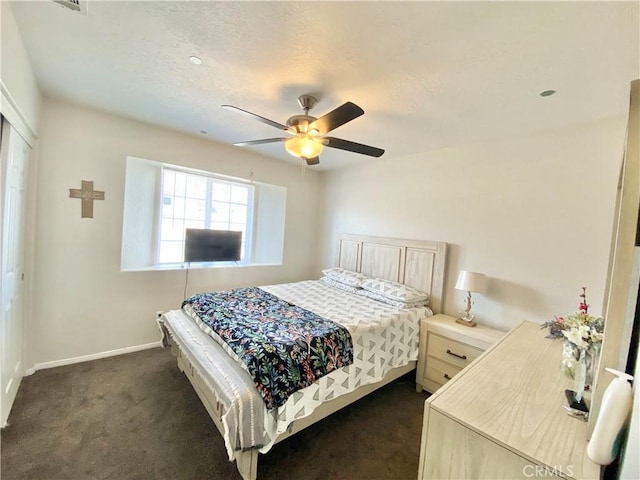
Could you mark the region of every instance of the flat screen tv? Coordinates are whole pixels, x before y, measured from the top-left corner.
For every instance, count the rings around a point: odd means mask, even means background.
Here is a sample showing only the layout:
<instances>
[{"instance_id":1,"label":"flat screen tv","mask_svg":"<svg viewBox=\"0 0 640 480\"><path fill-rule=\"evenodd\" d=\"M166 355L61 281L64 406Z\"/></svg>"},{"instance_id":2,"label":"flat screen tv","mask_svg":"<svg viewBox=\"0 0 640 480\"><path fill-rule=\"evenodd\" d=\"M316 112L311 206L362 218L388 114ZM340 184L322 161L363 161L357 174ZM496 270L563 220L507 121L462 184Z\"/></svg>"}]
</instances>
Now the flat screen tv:
<instances>
[{"instance_id":1,"label":"flat screen tv","mask_svg":"<svg viewBox=\"0 0 640 480\"><path fill-rule=\"evenodd\" d=\"M184 262L191 262L239 261L241 258L241 250L242 232L236 231L211 230L207 229L194 229L186 228Z\"/></svg>"}]
</instances>

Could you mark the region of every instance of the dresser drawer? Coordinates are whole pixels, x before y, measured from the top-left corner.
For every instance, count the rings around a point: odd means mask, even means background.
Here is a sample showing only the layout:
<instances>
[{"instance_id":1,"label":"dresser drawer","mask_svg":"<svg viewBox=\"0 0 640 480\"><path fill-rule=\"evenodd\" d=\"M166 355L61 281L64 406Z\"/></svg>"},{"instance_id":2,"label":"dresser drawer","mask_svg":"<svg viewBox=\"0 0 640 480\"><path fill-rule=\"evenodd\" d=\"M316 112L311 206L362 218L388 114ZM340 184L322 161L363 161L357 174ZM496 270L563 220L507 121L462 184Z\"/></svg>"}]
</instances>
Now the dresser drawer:
<instances>
[{"instance_id":1,"label":"dresser drawer","mask_svg":"<svg viewBox=\"0 0 640 480\"><path fill-rule=\"evenodd\" d=\"M427 380L434 382L442 386L463 369L446 362L444 362L434 357L428 357L425 376Z\"/></svg>"},{"instance_id":2,"label":"dresser drawer","mask_svg":"<svg viewBox=\"0 0 640 480\"><path fill-rule=\"evenodd\" d=\"M430 333L428 337L427 353L429 357L433 357L460 367L459 369L464 368L476 358L481 355L484 351L449 338L444 337L434 333Z\"/></svg>"}]
</instances>

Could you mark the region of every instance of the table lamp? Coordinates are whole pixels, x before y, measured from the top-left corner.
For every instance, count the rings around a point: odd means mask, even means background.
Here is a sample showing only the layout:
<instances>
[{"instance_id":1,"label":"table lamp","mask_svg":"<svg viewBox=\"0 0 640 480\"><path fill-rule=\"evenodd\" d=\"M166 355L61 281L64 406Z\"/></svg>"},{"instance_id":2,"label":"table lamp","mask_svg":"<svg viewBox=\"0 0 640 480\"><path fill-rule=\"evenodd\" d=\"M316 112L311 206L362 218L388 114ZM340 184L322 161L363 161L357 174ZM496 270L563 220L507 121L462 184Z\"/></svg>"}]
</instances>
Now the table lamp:
<instances>
[{"instance_id":1,"label":"table lamp","mask_svg":"<svg viewBox=\"0 0 640 480\"><path fill-rule=\"evenodd\" d=\"M455 288L459 290L467 291L466 304L466 308L462 317L456 319L456 322L470 327L474 327L477 325L473 320L475 316L470 313L472 302L471 292L482 293L486 292L486 276L481 273L465 271L460 271Z\"/></svg>"}]
</instances>

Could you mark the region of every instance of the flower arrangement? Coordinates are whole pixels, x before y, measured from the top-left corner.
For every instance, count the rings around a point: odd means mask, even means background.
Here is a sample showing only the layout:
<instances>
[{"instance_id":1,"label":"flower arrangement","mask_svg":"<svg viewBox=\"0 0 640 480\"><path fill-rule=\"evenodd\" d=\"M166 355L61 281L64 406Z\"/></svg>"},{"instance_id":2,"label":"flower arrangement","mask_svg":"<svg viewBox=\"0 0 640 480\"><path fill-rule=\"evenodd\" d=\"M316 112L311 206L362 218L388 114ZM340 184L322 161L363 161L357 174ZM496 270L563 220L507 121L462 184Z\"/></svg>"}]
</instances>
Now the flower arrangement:
<instances>
[{"instance_id":1,"label":"flower arrangement","mask_svg":"<svg viewBox=\"0 0 640 480\"><path fill-rule=\"evenodd\" d=\"M548 338L563 338L569 341L576 349L583 350L588 350L600 345L603 339L604 321L601 317L597 317L593 316L588 313L589 306L586 299L586 287L582 287L582 292L580 295L580 303L576 312L566 316L556 316L554 321L544 322L540 328L549 328Z\"/></svg>"},{"instance_id":2,"label":"flower arrangement","mask_svg":"<svg viewBox=\"0 0 640 480\"><path fill-rule=\"evenodd\" d=\"M576 381L575 401L580 402L583 390L588 390L591 383L594 363L597 359L603 338L604 320L600 317L591 316L588 312L589 306L586 299L586 287L582 287L578 309L575 313L565 316L556 316L554 321L545 322L541 327L549 330L548 338L556 339L561 338L565 340L563 348L561 368L568 377Z\"/></svg>"}]
</instances>

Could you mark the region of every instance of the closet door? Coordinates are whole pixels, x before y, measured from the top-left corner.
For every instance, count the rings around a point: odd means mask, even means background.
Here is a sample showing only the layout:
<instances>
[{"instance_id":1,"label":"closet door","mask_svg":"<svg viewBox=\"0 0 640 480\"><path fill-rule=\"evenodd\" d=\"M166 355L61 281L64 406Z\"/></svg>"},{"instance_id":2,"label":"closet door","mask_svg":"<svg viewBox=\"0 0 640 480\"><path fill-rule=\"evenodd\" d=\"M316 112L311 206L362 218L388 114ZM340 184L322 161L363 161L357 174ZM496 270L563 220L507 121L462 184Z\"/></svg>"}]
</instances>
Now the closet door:
<instances>
[{"instance_id":1,"label":"closet door","mask_svg":"<svg viewBox=\"0 0 640 480\"><path fill-rule=\"evenodd\" d=\"M2 315L0 332L1 336L0 345L1 384L0 399L0 425L5 426L22 377L24 373L23 355L24 345L24 279L26 195L28 164L30 149L28 145L8 123L4 120L0 150L2 169L2 233L2 253L0 257L1 277L0 282Z\"/></svg>"}]
</instances>

